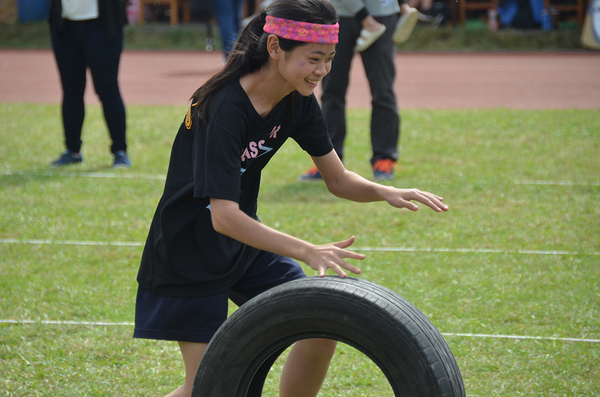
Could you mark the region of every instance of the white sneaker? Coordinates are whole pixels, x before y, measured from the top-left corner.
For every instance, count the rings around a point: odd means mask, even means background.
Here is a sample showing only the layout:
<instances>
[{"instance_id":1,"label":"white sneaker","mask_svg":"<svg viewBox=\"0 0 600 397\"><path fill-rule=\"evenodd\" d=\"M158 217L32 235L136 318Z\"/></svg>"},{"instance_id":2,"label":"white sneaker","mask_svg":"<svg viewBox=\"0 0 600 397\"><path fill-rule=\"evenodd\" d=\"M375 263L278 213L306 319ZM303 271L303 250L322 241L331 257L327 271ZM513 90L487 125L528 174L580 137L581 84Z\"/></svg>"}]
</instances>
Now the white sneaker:
<instances>
[{"instance_id":1,"label":"white sneaker","mask_svg":"<svg viewBox=\"0 0 600 397\"><path fill-rule=\"evenodd\" d=\"M410 11L402 15L398 21L393 37L394 42L398 44L405 43L410 37L419 19L419 12L415 8L411 8Z\"/></svg>"}]
</instances>

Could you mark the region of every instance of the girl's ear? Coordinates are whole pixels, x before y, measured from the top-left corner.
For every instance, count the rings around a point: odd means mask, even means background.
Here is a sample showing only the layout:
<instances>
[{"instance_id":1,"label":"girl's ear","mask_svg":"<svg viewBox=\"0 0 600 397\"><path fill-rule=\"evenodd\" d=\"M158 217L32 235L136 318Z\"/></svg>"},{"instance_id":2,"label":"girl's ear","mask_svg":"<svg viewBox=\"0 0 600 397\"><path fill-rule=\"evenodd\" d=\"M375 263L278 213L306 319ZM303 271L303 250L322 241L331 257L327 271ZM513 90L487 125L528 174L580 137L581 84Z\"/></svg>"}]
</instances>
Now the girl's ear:
<instances>
[{"instance_id":1,"label":"girl's ear","mask_svg":"<svg viewBox=\"0 0 600 397\"><path fill-rule=\"evenodd\" d=\"M278 61L281 53L281 49L279 45L279 40L277 36L273 34L272 34L268 36L267 43L267 49L269 53L270 57Z\"/></svg>"}]
</instances>

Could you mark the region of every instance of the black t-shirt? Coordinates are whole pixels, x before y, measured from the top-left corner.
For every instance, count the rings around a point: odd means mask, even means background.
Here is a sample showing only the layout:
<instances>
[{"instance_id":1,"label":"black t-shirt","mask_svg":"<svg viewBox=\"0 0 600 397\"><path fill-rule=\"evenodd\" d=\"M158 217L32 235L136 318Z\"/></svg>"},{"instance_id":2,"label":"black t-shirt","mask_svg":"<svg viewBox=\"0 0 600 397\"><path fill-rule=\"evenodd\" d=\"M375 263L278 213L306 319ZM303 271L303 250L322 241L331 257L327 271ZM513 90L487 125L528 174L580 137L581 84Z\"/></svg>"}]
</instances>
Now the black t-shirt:
<instances>
[{"instance_id":1,"label":"black t-shirt","mask_svg":"<svg viewBox=\"0 0 600 397\"><path fill-rule=\"evenodd\" d=\"M174 141L164 190L153 219L143 253L137 280L142 287L158 295L178 297L190 297L212 295L226 291L239 279L260 251L217 232L213 228L210 213L210 197L238 202L241 211L257 220L257 203L261 171L289 136L312 156L323 156L333 149L319 104L314 96L304 97L294 92L278 103L266 120L258 114L240 84L236 81L222 89L212 98L206 123L192 123L189 110Z\"/></svg>"}]
</instances>

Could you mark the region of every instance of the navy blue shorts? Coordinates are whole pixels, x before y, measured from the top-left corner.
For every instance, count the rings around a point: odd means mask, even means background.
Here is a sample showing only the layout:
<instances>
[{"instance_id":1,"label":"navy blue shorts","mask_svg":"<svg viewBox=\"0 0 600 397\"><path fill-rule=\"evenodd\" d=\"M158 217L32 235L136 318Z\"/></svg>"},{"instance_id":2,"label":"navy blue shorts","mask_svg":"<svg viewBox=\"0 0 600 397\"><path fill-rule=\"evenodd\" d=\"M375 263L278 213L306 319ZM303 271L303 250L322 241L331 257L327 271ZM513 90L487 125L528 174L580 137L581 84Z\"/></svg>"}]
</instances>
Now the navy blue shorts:
<instances>
[{"instance_id":1,"label":"navy blue shorts","mask_svg":"<svg viewBox=\"0 0 600 397\"><path fill-rule=\"evenodd\" d=\"M296 279L307 277L299 264L292 259L267 252L262 252L242 277L229 291L213 296L186 298L168 297L156 295L138 286L136 305L134 338L139 338L208 343L217 330L226 319L228 312L228 298L239 306L268 289Z\"/></svg>"}]
</instances>

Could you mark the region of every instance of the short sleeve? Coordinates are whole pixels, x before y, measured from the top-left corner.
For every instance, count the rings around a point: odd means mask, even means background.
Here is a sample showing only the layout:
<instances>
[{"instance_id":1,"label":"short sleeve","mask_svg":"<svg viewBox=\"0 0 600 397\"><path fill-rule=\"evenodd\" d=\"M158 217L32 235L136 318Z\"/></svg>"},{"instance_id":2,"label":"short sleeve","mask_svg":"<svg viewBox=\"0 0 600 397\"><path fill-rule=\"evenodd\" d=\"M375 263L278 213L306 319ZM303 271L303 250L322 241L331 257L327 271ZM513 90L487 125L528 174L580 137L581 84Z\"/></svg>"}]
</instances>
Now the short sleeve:
<instances>
[{"instance_id":1,"label":"short sleeve","mask_svg":"<svg viewBox=\"0 0 600 397\"><path fill-rule=\"evenodd\" d=\"M327 154L334 148L329 136L326 122L320 106L314 95L303 97L298 94L295 100L295 123L294 130L291 137L299 144L302 149L306 151L309 155L319 157Z\"/></svg>"},{"instance_id":2,"label":"short sleeve","mask_svg":"<svg viewBox=\"0 0 600 397\"><path fill-rule=\"evenodd\" d=\"M199 198L211 197L239 202L240 186L240 169L241 135L213 121L205 127L198 130L194 142L193 155L194 197Z\"/></svg>"}]
</instances>

